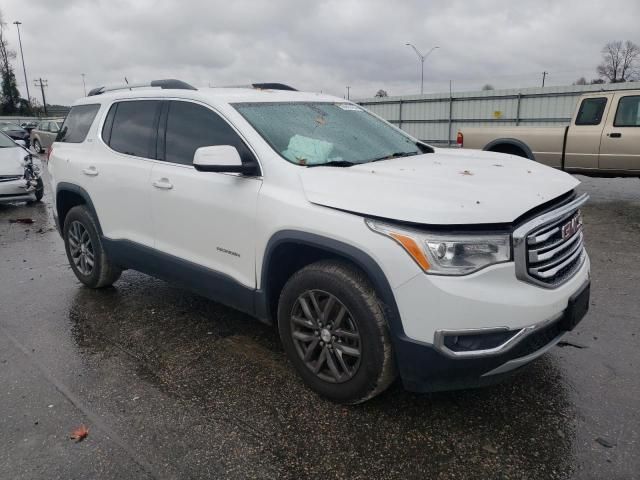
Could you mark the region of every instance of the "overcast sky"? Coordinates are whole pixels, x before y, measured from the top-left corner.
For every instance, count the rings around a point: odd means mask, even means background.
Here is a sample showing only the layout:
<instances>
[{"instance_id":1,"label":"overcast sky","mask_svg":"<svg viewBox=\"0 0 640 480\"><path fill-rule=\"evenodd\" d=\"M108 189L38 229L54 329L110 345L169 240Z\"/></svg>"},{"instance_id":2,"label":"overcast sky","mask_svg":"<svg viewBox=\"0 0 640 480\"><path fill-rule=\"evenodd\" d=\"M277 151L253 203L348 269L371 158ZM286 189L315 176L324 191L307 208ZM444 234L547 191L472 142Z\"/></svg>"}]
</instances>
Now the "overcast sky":
<instances>
[{"instance_id":1,"label":"overcast sky","mask_svg":"<svg viewBox=\"0 0 640 480\"><path fill-rule=\"evenodd\" d=\"M393 95L418 93L420 75L418 57L405 43L411 42L424 52L440 45L425 62L425 92L446 92L452 79L454 90L477 90L488 82L497 88L539 86L543 70L549 72L546 85L566 85L582 76L594 79L602 45L612 39L640 41L640 0L487 0L483 1L453 0L341 0L337 1L277 0L261 1L229 0L3 0L0 4L12 49L19 50L14 20L22 21L22 38L31 96L38 94L32 80L41 77L48 80L47 103L68 104L83 95L81 72L86 74L87 87L123 82L123 76L134 82L158 78L178 78L198 86L243 84L268 80L288 83L300 89L329 92L343 97L349 84L352 98L370 97L381 87ZM14 68L22 95L25 84L19 54Z\"/></svg>"}]
</instances>

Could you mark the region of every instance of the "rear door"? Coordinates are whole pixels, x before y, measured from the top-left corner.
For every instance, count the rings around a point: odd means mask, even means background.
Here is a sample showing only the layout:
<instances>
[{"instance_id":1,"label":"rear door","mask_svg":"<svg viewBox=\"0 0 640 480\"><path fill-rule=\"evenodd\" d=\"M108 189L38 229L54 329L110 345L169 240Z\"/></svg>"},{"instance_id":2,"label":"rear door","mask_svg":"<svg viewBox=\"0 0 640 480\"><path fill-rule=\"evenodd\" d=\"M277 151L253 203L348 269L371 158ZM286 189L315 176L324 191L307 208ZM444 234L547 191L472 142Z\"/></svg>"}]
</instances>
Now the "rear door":
<instances>
[{"instance_id":1,"label":"rear door","mask_svg":"<svg viewBox=\"0 0 640 480\"><path fill-rule=\"evenodd\" d=\"M117 101L110 106L98 133L100 138L90 154L80 159L83 182L90 194L99 217L104 235L113 240L126 240L150 247L154 246L153 225L151 220L149 179L156 154L157 131L161 102L154 99L133 99Z\"/></svg>"},{"instance_id":2,"label":"rear door","mask_svg":"<svg viewBox=\"0 0 640 480\"><path fill-rule=\"evenodd\" d=\"M582 98L568 131L565 150L565 169L597 169L600 149L600 144L605 121L613 98L613 94L599 93Z\"/></svg>"},{"instance_id":3,"label":"rear door","mask_svg":"<svg viewBox=\"0 0 640 480\"><path fill-rule=\"evenodd\" d=\"M603 134L600 152L599 163L600 169L609 169L625 171L640 171L640 96L637 92L633 94L620 92L615 94Z\"/></svg>"},{"instance_id":4,"label":"rear door","mask_svg":"<svg viewBox=\"0 0 640 480\"><path fill-rule=\"evenodd\" d=\"M155 162L150 183L151 189L151 200L157 249L163 252L225 275L246 286L255 288L255 221L258 193L262 183L261 177L252 177L230 173L199 172L192 165L195 150L203 146L230 145L237 148L243 161L255 161L255 157L244 141L229 123L208 106L190 101L171 100L166 103L159 131L159 139L166 139L161 148L160 161Z\"/></svg>"}]
</instances>

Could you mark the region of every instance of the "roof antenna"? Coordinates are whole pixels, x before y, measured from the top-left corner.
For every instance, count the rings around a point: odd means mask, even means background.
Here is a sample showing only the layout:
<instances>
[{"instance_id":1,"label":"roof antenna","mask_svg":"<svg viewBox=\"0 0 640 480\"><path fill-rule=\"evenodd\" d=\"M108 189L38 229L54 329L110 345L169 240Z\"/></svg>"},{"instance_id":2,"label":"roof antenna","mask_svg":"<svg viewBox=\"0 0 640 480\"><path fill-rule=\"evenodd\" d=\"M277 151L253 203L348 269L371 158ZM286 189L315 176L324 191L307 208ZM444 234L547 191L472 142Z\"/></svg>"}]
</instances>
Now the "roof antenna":
<instances>
[{"instance_id":1,"label":"roof antenna","mask_svg":"<svg viewBox=\"0 0 640 480\"><path fill-rule=\"evenodd\" d=\"M126 84L128 85L129 83L125 75L124 79ZM133 91L131 90L133 89L129 88L130 91Z\"/></svg>"}]
</instances>

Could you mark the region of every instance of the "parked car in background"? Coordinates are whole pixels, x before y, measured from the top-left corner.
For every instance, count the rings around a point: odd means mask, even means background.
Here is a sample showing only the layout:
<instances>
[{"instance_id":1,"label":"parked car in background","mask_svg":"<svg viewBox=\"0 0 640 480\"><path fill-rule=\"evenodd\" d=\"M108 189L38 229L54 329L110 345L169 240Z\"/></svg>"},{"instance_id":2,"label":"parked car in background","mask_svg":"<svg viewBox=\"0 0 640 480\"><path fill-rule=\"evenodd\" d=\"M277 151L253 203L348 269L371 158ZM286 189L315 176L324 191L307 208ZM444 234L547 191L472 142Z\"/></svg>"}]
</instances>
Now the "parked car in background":
<instances>
[{"instance_id":1,"label":"parked car in background","mask_svg":"<svg viewBox=\"0 0 640 480\"><path fill-rule=\"evenodd\" d=\"M525 159L487 152L439 149L426 145L353 103L330 95L300 92L280 84L254 84L252 88L215 88L200 90L175 80L160 80L147 85L95 89L71 108L47 162L53 189L54 214L74 274L89 288L109 287L127 267L169 280L278 326L285 352L304 381L317 392L337 402L359 403L381 392L399 375L409 390L430 391L492 384L545 353L582 319L589 306L590 263L583 244L581 208L588 196L575 191L580 181L567 174Z\"/></svg>"},{"instance_id":2,"label":"parked car in background","mask_svg":"<svg viewBox=\"0 0 640 480\"><path fill-rule=\"evenodd\" d=\"M30 201L39 201L42 199L44 192L43 182L41 177L39 168L33 164L33 159L30 152L3 133L0 133L0 202L7 202L23 200Z\"/></svg>"},{"instance_id":3,"label":"parked car in background","mask_svg":"<svg viewBox=\"0 0 640 480\"><path fill-rule=\"evenodd\" d=\"M25 145L28 149L30 145L30 135L28 131L20 126L14 123L6 121L0 121L0 131L8 136L14 140L21 140L25 142Z\"/></svg>"},{"instance_id":4,"label":"parked car in background","mask_svg":"<svg viewBox=\"0 0 640 480\"><path fill-rule=\"evenodd\" d=\"M35 121L24 121L19 125L30 133L33 129L37 127L39 122Z\"/></svg>"},{"instance_id":5,"label":"parked car in background","mask_svg":"<svg viewBox=\"0 0 640 480\"><path fill-rule=\"evenodd\" d=\"M583 95L579 101L570 125L563 127L496 127L464 128L458 133L457 142L460 147L505 153L525 157L556 168L575 173L598 175L640 175L640 111L640 90L621 90L596 92Z\"/></svg>"},{"instance_id":6,"label":"parked car in background","mask_svg":"<svg viewBox=\"0 0 640 480\"><path fill-rule=\"evenodd\" d=\"M41 121L36 128L31 131L31 143L36 153L41 153L51 146L51 145L55 140L61 128L63 122L62 118L57 120L49 120Z\"/></svg>"}]
</instances>

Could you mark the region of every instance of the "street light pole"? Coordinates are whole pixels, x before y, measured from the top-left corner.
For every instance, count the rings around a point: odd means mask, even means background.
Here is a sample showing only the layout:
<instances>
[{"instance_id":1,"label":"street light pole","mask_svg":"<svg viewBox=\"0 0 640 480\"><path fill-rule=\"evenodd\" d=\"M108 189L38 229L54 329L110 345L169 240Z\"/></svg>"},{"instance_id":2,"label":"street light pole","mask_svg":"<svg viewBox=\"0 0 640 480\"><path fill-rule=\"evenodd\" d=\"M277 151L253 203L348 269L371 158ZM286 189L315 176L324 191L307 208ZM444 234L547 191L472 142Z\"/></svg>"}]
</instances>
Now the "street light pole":
<instances>
[{"instance_id":1,"label":"street light pole","mask_svg":"<svg viewBox=\"0 0 640 480\"><path fill-rule=\"evenodd\" d=\"M421 88L420 93L423 94L424 92L424 63L427 57L436 49L440 48L439 46L435 46L430 49L425 55L422 55L418 49L414 45L410 43L406 43L406 46L410 46L414 51L418 57L421 63Z\"/></svg>"},{"instance_id":2,"label":"street light pole","mask_svg":"<svg viewBox=\"0 0 640 480\"><path fill-rule=\"evenodd\" d=\"M350 86L346 86L347 94L347 100L351 99L350 98L350 88L351 88Z\"/></svg>"},{"instance_id":3,"label":"street light pole","mask_svg":"<svg viewBox=\"0 0 640 480\"><path fill-rule=\"evenodd\" d=\"M85 73L81 73L82 78L83 82L84 95L85 97L87 96L85 80Z\"/></svg>"},{"instance_id":4,"label":"street light pole","mask_svg":"<svg viewBox=\"0 0 640 480\"><path fill-rule=\"evenodd\" d=\"M27 92L27 101L29 105L30 106L31 106L28 80L27 79L26 68L24 60L23 50L21 40L20 28L18 27L23 23L18 21L14 21L13 23L15 24L17 29L21 56L23 66L23 70L25 81L25 85Z\"/></svg>"}]
</instances>

